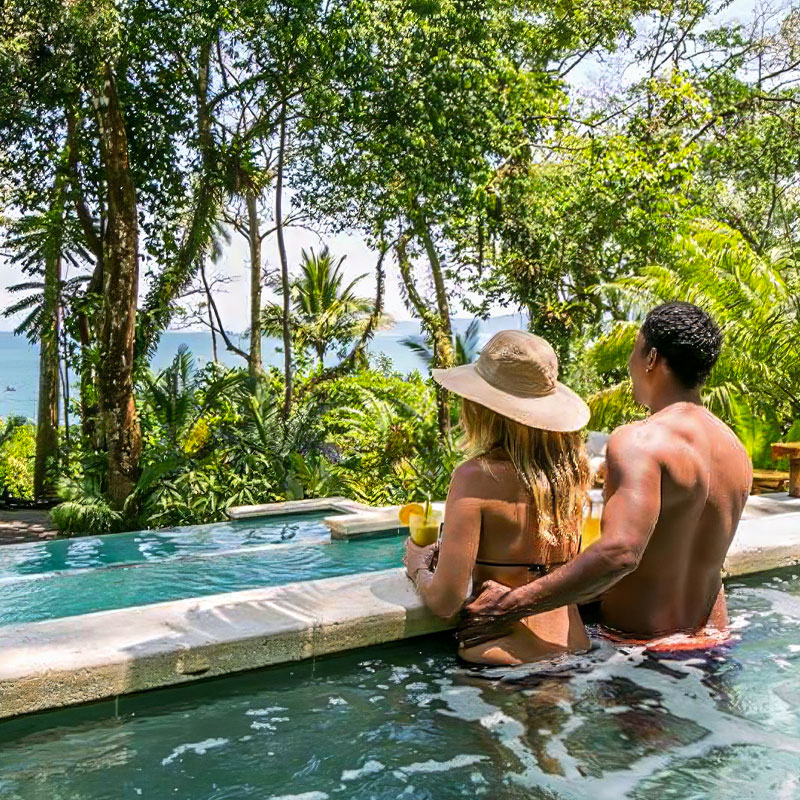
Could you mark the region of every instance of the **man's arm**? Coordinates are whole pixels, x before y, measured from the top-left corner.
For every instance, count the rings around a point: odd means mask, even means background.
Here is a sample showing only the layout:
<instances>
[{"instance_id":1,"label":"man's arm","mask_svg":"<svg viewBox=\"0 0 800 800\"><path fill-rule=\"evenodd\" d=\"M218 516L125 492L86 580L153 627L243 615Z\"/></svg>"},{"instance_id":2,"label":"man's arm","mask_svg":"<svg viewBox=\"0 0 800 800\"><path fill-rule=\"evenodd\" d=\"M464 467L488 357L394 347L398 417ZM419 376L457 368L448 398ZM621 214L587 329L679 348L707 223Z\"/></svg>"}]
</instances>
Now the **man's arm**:
<instances>
[{"instance_id":1,"label":"man's arm","mask_svg":"<svg viewBox=\"0 0 800 800\"><path fill-rule=\"evenodd\" d=\"M574 603L588 602L605 592L622 578L636 569L659 517L661 502L661 462L644 443L645 430L638 425L618 429L609 440L607 456L606 498L601 525L601 538L568 564L537 580L510 591L491 582L486 591L466 607L466 627L458 635L467 646L497 636L497 627L531 615Z\"/></svg>"}]
</instances>

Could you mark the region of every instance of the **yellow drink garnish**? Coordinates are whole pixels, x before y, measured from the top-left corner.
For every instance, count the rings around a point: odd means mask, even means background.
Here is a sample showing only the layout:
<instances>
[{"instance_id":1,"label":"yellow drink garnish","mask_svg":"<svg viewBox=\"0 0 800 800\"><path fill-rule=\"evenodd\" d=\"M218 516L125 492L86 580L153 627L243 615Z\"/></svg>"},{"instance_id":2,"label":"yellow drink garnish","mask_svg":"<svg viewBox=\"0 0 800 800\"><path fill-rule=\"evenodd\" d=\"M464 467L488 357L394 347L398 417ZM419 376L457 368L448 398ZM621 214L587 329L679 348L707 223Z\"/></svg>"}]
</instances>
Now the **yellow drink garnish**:
<instances>
[{"instance_id":1,"label":"yellow drink garnish","mask_svg":"<svg viewBox=\"0 0 800 800\"><path fill-rule=\"evenodd\" d=\"M413 501L412 503L408 503L401 507L398 513L399 519L403 526L408 526L411 514L415 514L424 515L425 511L422 505Z\"/></svg>"}]
</instances>

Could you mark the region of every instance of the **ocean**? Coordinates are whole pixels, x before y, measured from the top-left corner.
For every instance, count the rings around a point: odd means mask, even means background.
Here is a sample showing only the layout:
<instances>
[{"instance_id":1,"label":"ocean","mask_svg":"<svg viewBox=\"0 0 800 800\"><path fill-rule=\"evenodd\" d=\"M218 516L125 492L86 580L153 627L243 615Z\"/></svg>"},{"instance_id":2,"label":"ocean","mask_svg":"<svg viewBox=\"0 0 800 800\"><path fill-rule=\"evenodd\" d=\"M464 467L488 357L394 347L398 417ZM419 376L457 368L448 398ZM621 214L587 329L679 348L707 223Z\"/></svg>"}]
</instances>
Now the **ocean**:
<instances>
[{"instance_id":1,"label":"ocean","mask_svg":"<svg viewBox=\"0 0 800 800\"><path fill-rule=\"evenodd\" d=\"M0 419L15 414L35 419L38 388L38 346L32 345L24 338L7 331L0 331ZM421 333L419 324L416 320L397 321L391 329L376 332L369 348L370 353L381 353L391 359L394 368L404 374L424 368L423 361L400 342L403 338ZM163 335L156 353L150 364L154 370L164 369L172 360L182 343L187 345L194 356L196 366L200 367L212 359L212 345L210 333L203 331L167 331ZM482 322L480 340L481 345L496 332L505 329L525 329L526 318L517 314L497 316ZM277 350L281 343L276 339L265 337L262 348L264 365L282 366L283 354ZM231 366L241 366L245 363L242 358L225 350L224 345L218 337L218 357L224 363ZM453 318L453 328L462 333L471 321L467 318ZM72 391L77 395L77 380L71 374ZM326 361L334 365L338 357L331 353ZM238 345L240 336L233 336L233 341Z\"/></svg>"}]
</instances>

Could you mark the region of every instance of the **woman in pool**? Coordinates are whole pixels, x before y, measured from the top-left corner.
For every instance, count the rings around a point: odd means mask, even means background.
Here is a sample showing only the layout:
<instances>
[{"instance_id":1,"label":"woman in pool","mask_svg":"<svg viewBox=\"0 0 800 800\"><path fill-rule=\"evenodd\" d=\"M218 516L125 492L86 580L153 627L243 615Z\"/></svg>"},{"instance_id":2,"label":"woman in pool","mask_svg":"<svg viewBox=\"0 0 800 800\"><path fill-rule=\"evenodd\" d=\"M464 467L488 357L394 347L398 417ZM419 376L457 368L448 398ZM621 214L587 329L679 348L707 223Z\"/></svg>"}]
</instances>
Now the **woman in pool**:
<instances>
[{"instance_id":1,"label":"woman in pool","mask_svg":"<svg viewBox=\"0 0 800 800\"><path fill-rule=\"evenodd\" d=\"M427 606L439 617L452 620L458 615L472 589L491 579L511 587L523 585L574 558L579 552L583 507L590 481L589 463L579 431L589 421L589 407L573 392L557 381L558 365L554 351L544 339L522 331L502 331L490 339L475 364L433 371L434 380L462 398L461 416L471 457L455 470L445 506L445 519L435 570L430 569L436 546L418 547L409 538L406 555L406 569ZM499 632L496 639L458 651L461 658L472 663L509 665L530 662L565 652L587 650L590 644L576 606L568 606L526 618Z\"/></svg>"}]
</instances>

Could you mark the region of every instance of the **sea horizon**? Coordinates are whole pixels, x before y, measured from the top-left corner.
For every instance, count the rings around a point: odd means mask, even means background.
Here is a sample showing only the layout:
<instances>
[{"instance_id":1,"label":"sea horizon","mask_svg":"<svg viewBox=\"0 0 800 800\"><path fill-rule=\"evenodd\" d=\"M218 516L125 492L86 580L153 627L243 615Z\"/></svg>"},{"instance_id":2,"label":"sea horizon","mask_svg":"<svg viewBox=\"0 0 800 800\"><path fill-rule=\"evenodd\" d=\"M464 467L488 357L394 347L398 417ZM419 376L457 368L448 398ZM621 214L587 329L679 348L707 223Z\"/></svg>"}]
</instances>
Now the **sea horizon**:
<instances>
[{"instance_id":1,"label":"sea horizon","mask_svg":"<svg viewBox=\"0 0 800 800\"><path fill-rule=\"evenodd\" d=\"M0 356L4 374L0 378L0 420L12 415L35 419L38 391L38 346L30 343L24 336L15 335L12 331L0 331ZM368 346L369 354L382 354L391 360L394 369L404 375L417 370L425 372L425 365L421 358L402 344L404 338L421 334L419 320L396 320L391 328L378 330ZM150 362L151 368L156 371L164 369L171 363L182 344L187 345L195 360L195 367L200 368L213 359L211 335L209 331L182 329L165 331ZM496 315L481 323L479 342L481 346L497 331L509 328L524 329L528 325L525 314ZM265 366L283 366L283 357L280 339L265 336L262 340L262 359ZM227 350L223 341L217 335L217 349L218 361L228 366L243 366L245 362L243 358ZM472 320L470 317L453 317L452 322L455 332L464 332ZM247 344L247 336L242 333L228 333L234 344ZM77 377L70 373L70 391L73 398L77 391ZM326 365L335 365L339 359L336 353L329 353L325 361Z\"/></svg>"}]
</instances>

